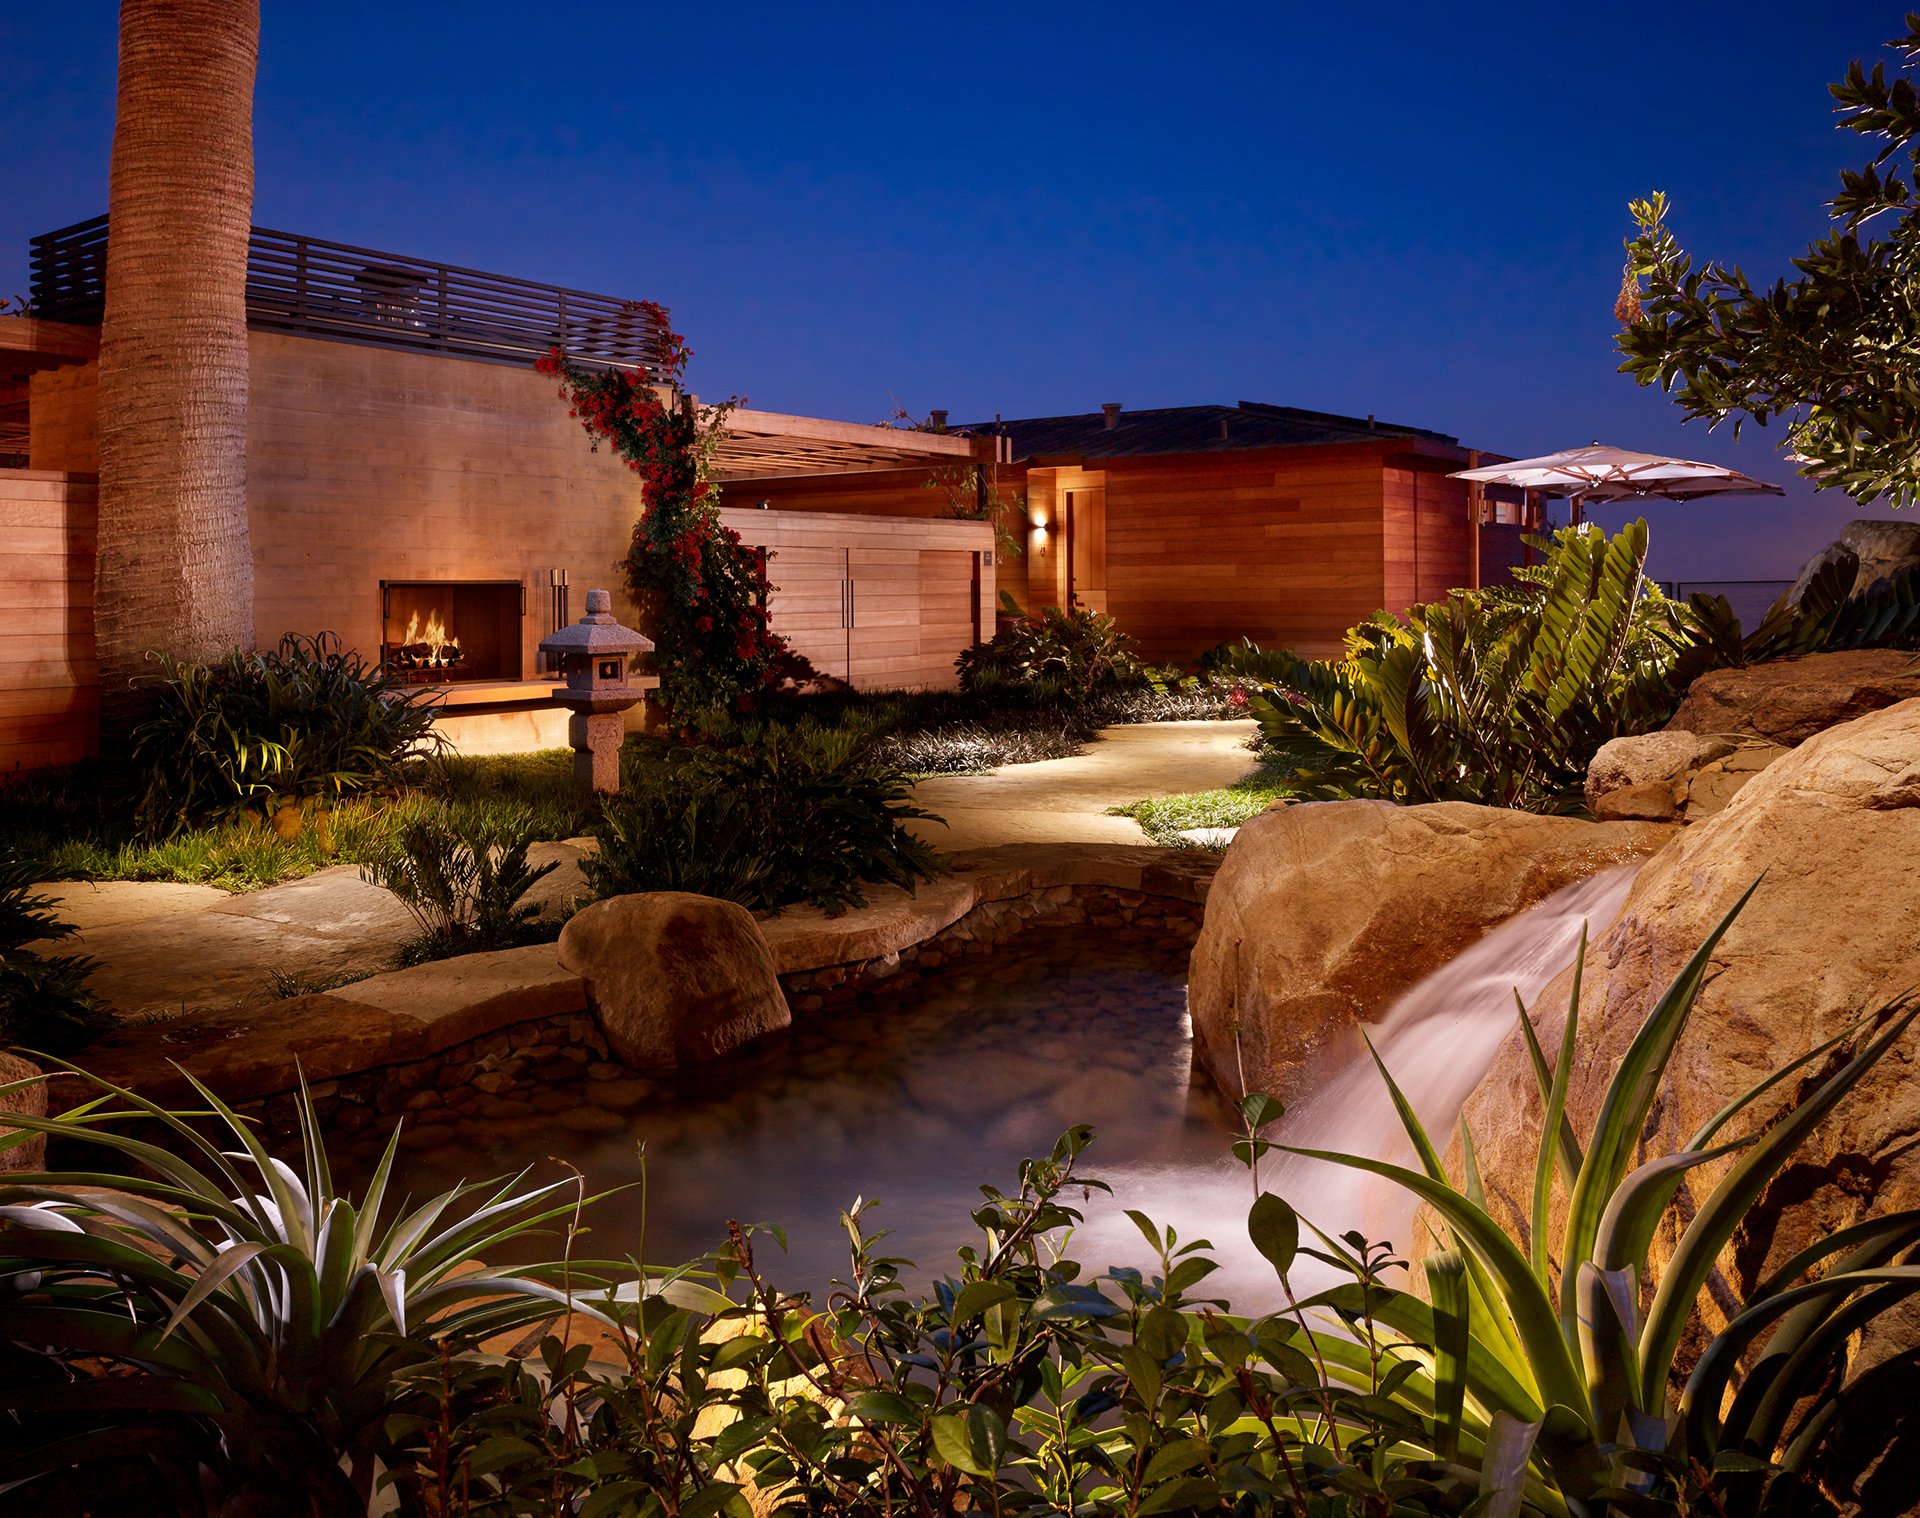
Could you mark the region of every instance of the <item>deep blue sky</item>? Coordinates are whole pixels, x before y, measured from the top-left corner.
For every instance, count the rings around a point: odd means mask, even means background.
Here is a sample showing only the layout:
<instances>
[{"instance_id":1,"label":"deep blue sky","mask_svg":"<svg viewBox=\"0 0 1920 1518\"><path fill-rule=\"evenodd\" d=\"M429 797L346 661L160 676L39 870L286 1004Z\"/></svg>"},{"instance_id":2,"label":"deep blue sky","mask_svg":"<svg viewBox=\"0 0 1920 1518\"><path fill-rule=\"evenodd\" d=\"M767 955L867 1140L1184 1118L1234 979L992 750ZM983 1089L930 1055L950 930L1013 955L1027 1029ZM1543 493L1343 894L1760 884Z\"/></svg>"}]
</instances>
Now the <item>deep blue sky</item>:
<instances>
[{"instance_id":1,"label":"deep blue sky","mask_svg":"<svg viewBox=\"0 0 1920 1518\"><path fill-rule=\"evenodd\" d=\"M1438 427L1478 447L1525 455L1598 440L1724 462L1781 484L1793 481L1770 433L1712 434L1614 372L1611 317L1630 197L1665 188L1684 245L1771 275L1818 233L1838 169L1865 160L1860 141L1835 131L1825 84L1901 29L1901 4L1315 6L1200 4L877 6L436 3L264 0L255 220L265 225L669 304L695 349L692 388L773 409L860 420L944 406L958 419L1257 399ZM113 102L116 9L105 0L0 13L0 291L26 291L28 235L103 211ZM1650 506L1656 573L1692 578L1788 575L1858 509L1792 482L1788 500Z\"/></svg>"}]
</instances>

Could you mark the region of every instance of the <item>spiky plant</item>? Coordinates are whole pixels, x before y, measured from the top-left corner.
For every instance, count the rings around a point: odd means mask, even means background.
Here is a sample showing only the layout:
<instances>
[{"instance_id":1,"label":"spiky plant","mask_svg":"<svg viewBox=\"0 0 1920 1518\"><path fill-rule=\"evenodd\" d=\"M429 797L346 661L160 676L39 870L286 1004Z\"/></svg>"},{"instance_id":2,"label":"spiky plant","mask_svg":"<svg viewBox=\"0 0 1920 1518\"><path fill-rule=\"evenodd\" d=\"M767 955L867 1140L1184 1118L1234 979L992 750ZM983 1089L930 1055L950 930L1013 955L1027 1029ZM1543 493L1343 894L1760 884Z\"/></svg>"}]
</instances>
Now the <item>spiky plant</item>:
<instances>
[{"instance_id":1,"label":"spiky plant","mask_svg":"<svg viewBox=\"0 0 1920 1518\"><path fill-rule=\"evenodd\" d=\"M1768 1185L1832 1108L1905 1034L1920 1008L1889 1009L1847 1061L1771 1123L1744 1137L1722 1142L1727 1126L1788 1077L1825 1059L1863 1028L1850 1029L1779 1070L1725 1106L1675 1151L1634 1167L1633 1156L1718 944L1754 890L1750 887L1683 968L1646 1018L1612 1079L1584 1147L1566 1115L1581 992L1578 967L1564 1033L1552 1067L1521 1013L1545 1106L1526 1248L1488 1214L1470 1136L1462 1125L1464 1183L1456 1189L1406 1097L1380 1065L1422 1169L1325 1151L1293 1151L1386 1177L1417 1195L1442 1219L1450 1246L1423 1262L1431 1303L1387 1287L1340 1286L1309 1302L1361 1326L1358 1340L1321 1339L1327 1360L1355 1379L1376 1373L1381 1354L1417 1365L1394 1394L1420 1416L1434 1459L1476 1467L1493 1514L1532 1512L1577 1518L1617 1511L1667 1511L1659 1503L1711 1482L1719 1513L1768 1511L1813 1465L1835 1416L1851 1333L1920 1287L1920 1266L1899 1262L1920 1239L1920 1210L1878 1217L1810 1244L1757 1286L1674 1391L1680 1345L1716 1260ZM1649 1249L1686 1173L1726 1159L1731 1165L1687 1221L1649 1296ZM1558 1250L1550 1248L1550 1200L1556 1173L1569 1198ZM1737 1396L1725 1397L1745 1359Z\"/></svg>"},{"instance_id":2,"label":"spiky plant","mask_svg":"<svg viewBox=\"0 0 1920 1518\"><path fill-rule=\"evenodd\" d=\"M568 1310L604 1317L583 1295L605 1298L606 1267L571 1261L492 1269L479 1262L550 1224L570 1225L583 1201L573 1180L529 1187L519 1178L456 1187L413 1207L392 1193L397 1132L357 1201L336 1191L309 1093L299 1096L300 1169L271 1157L247 1121L189 1076L204 1113L178 1114L99 1079L94 1101L55 1118L7 1115L20 1131L0 1140L6 1148L36 1133L101 1153L101 1168L7 1175L0 1203L0 1493L81 1469L92 1491L115 1468L145 1490L167 1492L166 1511L362 1515L410 1399L419 1400L406 1375L443 1353ZM124 1131L132 1120L159 1129L160 1144Z\"/></svg>"}]
</instances>

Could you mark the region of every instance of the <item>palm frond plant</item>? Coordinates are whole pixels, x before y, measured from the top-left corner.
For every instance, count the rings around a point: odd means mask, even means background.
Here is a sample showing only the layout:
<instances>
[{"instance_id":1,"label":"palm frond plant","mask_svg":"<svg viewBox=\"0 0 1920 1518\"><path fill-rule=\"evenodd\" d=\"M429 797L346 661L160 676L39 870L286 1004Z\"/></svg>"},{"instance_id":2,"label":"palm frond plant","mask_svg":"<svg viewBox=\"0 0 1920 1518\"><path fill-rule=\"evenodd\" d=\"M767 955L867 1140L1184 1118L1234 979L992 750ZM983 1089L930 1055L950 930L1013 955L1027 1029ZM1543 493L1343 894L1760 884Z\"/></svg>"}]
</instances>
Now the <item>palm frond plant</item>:
<instances>
[{"instance_id":1,"label":"palm frond plant","mask_svg":"<svg viewBox=\"0 0 1920 1518\"><path fill-rule=\"evenodd\" d=\"M1319 1339L1319 1351L1349 1380L1377 1372L1382 1358L1411 1367L1395 1394L1420 1429L1408 1437L1437 1462L1475 1467L1492 1512L1587 1518L1618 1512L1780 1513L1813 1471L1835 1416L1852 1333L1920 1288L1920 1266L1906 1261L1920 1237L1920 1210L1881 1216L1812 1243L1760 1282L1681 1379L1680 1349L1714 1265L1766 1188L1839 1101L1904 1037L1920 1006L1890 1011L1809 1051L1728 1103L1675 1151L1635 1165L1634 1154L1720 940L1753 892L1751 887L1695 953L1646 1017L1607 1089L1592 1131L1582 1143L1566 1114L1580 1008L1577 971L1564 1034L1551 1067L1520 1010L1545 1108L1527 1241L1516 1240L1489 1214L1469 1134L1462 1128L1464 1182L1458 1187L1384 1063L1380 1067L1422 1168L1312 1149L1293 1152L1386 1177L1419 1197L1443 1221L1447 1247L1423 1262L1431 1302L1376 1284L1339 1286L1302 1305L1338 1314L1354 1337ZM1657 1231L1688 1173L1724 1161L1725 1173L1691 1212L1654 1284L1648 1258ZM1728 1126L1790 1077L1833 1060L1843 1061L1772 1122L1729 1140ZM1557 1249L1550 1247L1552 1186L1557 1175L1568 1199ZM1713 1507L1675 1507L1700 1489L1713 1492ZM1329 1241L1335 1261L1359 1272L1352 1254ZM1269 1215L1287 1204L1263 1195Z\"/></svg>"},{"instance_id":2,"label":"palm frond plant","mask_svg":"<svg viewBox=\"0 0 1920 1518\"><path fill-rule=\"evenodd\" d=\"M96 1099L54 1119L10 1114L6 1147L36 1132L101 1155L99 1168L8 1175L0 1189L0 1491L23 1497L78 1470L96 1493L110 1470L168 1496L160 1511L363 1516L380 1467L396 1458L394 1422L418 1399L408 1375L442 1354L567 1310L603 1318L609 1267L574 1260L499 1269L478 1263L512 1242L575 1219L583 1200L574 1181L528 1186L524 1178L460 1186L413 1206L393 1194L393 1143L357 1201L336 1191L312 1101L302 1086L298 1103L302 1151L298 1170L269 1155L249 1123L194 1080L204 1113L177 1114L90 1076ZM160 1142L125 1131L138 1121Z\"/></svg>"},{"instance_id":3,"label":"palm frond plant","mask_svg":"<svg viewBox=\"0 0 1920 1518\"><path fill-rule=\"evenodd\" d=\"M1544 565L1518 572L1515 584L1409 608L1403 616L1382 612L1349 631L1345 658L1317 662L1250 647L1225 653L1222 667L1273 686L1250 701L1262 731L1261 746L1303 800L1371 796L1407 803L1458 800L1547 812L1580 811L1586 767L1600 746L1613 737L1658 726L1680 698L1669 671L1694 636L1687 608L1665 601L1643 578L1648 536L1645 521L1634 521L1612 537L1573 528L1536 543L1545 553Z\"/></svg>"}]
</instances>

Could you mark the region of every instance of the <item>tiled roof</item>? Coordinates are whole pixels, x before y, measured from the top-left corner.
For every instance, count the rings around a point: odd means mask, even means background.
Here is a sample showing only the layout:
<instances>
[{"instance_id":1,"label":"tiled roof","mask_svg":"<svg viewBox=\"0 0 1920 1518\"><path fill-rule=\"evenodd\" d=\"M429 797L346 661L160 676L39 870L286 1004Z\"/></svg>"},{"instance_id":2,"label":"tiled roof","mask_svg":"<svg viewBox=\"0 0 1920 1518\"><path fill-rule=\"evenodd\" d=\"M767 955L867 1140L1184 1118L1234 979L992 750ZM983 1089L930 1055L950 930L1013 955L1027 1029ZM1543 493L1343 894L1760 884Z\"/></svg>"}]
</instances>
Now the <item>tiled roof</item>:
<instances>
[{"instance_id":1,"label":"tiled roof","mask_svg":"<svg viewBox=\"0 0 1920 1518\"><path fill-rule=\"evenodd\" d=\"M1411 437L1455 446L1457 438L1437 431L1242 400L1237 406L1209 405L1119 412L1116 424L1109 429L1104 413L1022 419L973 425L964 430L980 433L999 431L1011 439L1012 460L1087 459L1351 443Z\"/></svg>"}]
</instances>

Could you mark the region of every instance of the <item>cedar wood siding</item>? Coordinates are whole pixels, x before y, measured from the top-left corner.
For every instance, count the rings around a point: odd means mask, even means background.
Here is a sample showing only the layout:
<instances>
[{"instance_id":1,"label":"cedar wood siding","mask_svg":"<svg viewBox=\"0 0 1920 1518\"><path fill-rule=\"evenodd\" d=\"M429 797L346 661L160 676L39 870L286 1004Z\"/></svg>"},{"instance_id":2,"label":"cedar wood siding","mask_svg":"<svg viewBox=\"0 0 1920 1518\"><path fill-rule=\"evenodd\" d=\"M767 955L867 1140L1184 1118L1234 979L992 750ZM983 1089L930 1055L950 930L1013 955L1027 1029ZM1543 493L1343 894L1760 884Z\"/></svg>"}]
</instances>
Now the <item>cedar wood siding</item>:
<instances>
[{"instance_id":1,"label":"cedar wood siding","mask_svg":"<svg viewBox=\"0 0 1920 1518\"><path fill-rule=\"evenodd\" d=\"M97 752L98 694L92 618L97 482L92 474L0 469L0 666L7 674L0 692L0 783L14 771L75 763Z\"/></svg>"},{"instance_id":2,"label":"cedar wood siding","mask_svg":"<svg viewBox=\"0 0 1920 1518\"><path fill-rule=\"evenodd\" d=\"M1148 659L1187 661L1218 642L1246 637L1313 657L1339 653L1345 630L1383 607L1396 610L1470 583L1466 485L1445 478L1445 470L1467 467L1465 450L1398 437L1374 442L1092 459L1067 468L1002 466L1001 485L1029 489L1030 503L1056 516L1056 487L1073 488L1075 475L1104 483L1107 557L1106 606ZM946 496L925 486L925 471L888 471L869 474L741 481L724 487L727 505L768 501L775 509L942 516ZM1029 610L1054 596L1058 533L1027 539L1028 553L998 557L998 584ZM1487 543L1491 580L1506 556Z\"/></svg>"}]
</instances>

